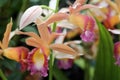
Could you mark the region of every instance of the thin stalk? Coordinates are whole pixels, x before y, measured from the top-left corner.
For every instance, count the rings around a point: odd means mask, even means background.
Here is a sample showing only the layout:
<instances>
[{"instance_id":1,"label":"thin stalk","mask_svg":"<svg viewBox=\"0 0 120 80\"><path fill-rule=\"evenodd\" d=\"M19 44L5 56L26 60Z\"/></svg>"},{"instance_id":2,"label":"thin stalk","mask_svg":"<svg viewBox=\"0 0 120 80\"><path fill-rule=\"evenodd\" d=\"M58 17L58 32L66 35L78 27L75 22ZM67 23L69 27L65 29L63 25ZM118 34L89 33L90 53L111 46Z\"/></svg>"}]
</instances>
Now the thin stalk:
<instances>
[{"instance_id":1,"label":"thin stalk","mask_svg":"<svg viewBox=\"0 0 120 80\"><path fill-rule=\"evenodd\" d=\"M0 70L0 76L2 80L7 80L7 79L1 69Z\"/></svg>"},{"instance_id":2,"label":"thin stalk","mask_svg":"<svg viewBox=\"0 0 120 80\"><path fill-rule=\"evenodd\" d=\"M50 56L49 69L49 80L52 80L53 72L53 60L54 56L53 58L53 53L51 53Z\"/></svg>"},{"instance_id":3,"label":"thin stalk","mask_svg":"<svg viewBox=\"0 0 120 80\"><path fill-rule=\"evenodd\" d=\"M58 11L59 4L59 0L57 0L55 9L55 13L59 12ZM57 23L55 21L55 24L54 22L52 26L53 30L52 29L53 33L56 29L56 27Z\"/></svg>"},{"instance_id":4,"label":"thin stalk","mask_svg":"<svg viewBox=\"0 0 120 80\"><path fill-rule=\"evenodd\" d=\"M90 80L90 66L88 60L85 60L85 80Z\"/></svg>"},{"instance_id":5,"label":"thin stalk","mask_svg":"<svg viewBox=\"0 0 120 80\"><path fill-rule=\"evenodd\" d=\"M54 59L54 57L52 51L51 52L50 56L49 69L49 80L52 80L53 72ZM55 13L59 12L58 11L59 4L59 0L57 0L56 4ZM52 28L53 28L52 31L55 32L57 23L55 23L57 22L53 23Z\"/></svg>"}]
</instances>

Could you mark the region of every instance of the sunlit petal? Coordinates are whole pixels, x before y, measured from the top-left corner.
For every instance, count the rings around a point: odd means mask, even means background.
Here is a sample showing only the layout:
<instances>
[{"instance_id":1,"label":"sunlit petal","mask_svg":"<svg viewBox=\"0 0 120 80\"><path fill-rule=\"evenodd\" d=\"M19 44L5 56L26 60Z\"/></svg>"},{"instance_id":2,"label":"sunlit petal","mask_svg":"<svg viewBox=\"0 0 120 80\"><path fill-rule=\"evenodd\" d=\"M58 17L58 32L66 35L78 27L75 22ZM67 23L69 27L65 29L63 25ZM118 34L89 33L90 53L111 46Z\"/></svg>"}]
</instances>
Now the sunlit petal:
<instances>
[{"instance_id":1,"label":"sunlit petal","mask_svg":"<svg viewBox=\"0 0 120 80\"><path fill-rule=\"evenodd\" d=\"M30 70L32 75L36 73L42 74L40 75L44 77L45 77L49 74L47 74L48 66L48 61L46 55L44 55L42 51L40 50L42 49L38 49L36 48L32 50L29 54L27 60L28 58L28 70Z\"/></svg>"},{"instance_id":2,"label":"sunlit petal","mask_svg":"<svg viewBox=\"0 0 120 80\"><path fill-rule=\"evenodd\" d=\"M23 15L22 16L20 22L20 26L19 24L20 27L20 31L22 29L29 24L33 22L40 16L42 12L42 8L38 5L34 5L36 6L33 6L27 9Z\"/></svg>"},{"instance_id":3,"label":"sunlit petal","mask_svg":"<svg viewBox=\"0 0 120 80\"><path fill-rule=\"evenodd\" d=\"M4 49L8 47L9 42L9 38L12 26L13 22L12 24L12 18L9 24L8 22L6 29L7 28L4 34L3 40L2 41L2 45Z\"/></svg>"}]
</instances>

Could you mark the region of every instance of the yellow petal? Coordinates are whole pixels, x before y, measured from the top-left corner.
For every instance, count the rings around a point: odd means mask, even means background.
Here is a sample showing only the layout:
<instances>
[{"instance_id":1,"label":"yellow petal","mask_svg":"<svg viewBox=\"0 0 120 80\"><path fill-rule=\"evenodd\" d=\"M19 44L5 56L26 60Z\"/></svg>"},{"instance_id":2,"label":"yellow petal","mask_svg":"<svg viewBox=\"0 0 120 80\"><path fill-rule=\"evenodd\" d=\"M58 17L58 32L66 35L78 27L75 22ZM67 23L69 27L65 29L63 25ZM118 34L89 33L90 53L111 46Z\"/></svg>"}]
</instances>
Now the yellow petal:
<instances>
[{"instance_id":1,"label":"yellow petal","mask_svg":"<svg viewBox=\"0 0 120 80\"><path fill-rule=\"evenodd\" d=\"M3 49L7 48L9 43L9 38L12 26L13 22L12 24L12 18L9 24L7 24L7 28L4 34L4 36L2 42Z\"/></svg>"},{"instance_id":2,"label":"yellow petal","mask_svg":"<svg viewBox=\"0 0 120 80\"><path fill-rule=\"evenodd\" d=\"M35 64L35 67L39 69L40 69L40 66L42 68L44 64L45 60L43 52L42 54L39 48L34 54L32 59L34 64Z\"/></svg>"},{"instance_id":3,"label":"yellow petal","mask_svg":"<svg viewBox=\"0 0 120 80\"><path fill-rule=\"evenodd\" d=\"M12 48L8 48L4 50L3 55L4 56L12 60L14 60L18 62L21 60L25 59L27 57L29 50L27 48L23 47L10 47Z\"/></svg>"},{"instance_id":4,"label":"yellow petal","mask_svg":"<svg viewBox=\"0 0 120 80\"><path fill-rule=\"evenodd\" d=\"M86 22L85 22L87 18L85 15L73 14L72 13L69 17L69 21L75 25L75 26L79 27L83 30L84 25L85 27Z\"/></svg>"}]
</instances>

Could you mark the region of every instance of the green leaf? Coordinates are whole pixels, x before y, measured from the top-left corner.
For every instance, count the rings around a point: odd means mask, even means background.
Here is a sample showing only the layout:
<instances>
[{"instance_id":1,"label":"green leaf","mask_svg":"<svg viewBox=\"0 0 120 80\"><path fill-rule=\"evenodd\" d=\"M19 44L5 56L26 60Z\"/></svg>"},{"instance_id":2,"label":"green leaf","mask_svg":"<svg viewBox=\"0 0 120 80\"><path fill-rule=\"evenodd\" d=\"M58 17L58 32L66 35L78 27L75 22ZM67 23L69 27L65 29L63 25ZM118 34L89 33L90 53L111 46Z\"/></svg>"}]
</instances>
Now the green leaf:
<instances>
[{"instance_id":1,"label":"green leaf","mask_svg":"<svg viewBox=\"0 0 120 80\"><path fill-rule=\"evenodd\" d=\"M61 70L60 70L56 67L54 67L53 70L53 74L55 78L55 80L69 80Z\"/></svg>"},{"instance_id":2,"label":"green leaf","mask_svg":"<svg viewBox=\"0 0 120 80\"><path fill-rule=\"evenodd\" d=\"M99 29L100 40L99 43L97 56L96 63L94 78L94 80L120 80L120 66L119 68L116 64L115 66L115 60L113 56L114 52L113 54L113 41L111 35L109 33L101 23L97 20L96 21L98 25Z\"/></svg>"},{"instance_id":3,"label":"green leaf","mask_svg":"<svg viewBox=\"0 0 120 80\"><path fill-rule=\"evenodd\" d=\"M6 3L7 3L8 0L0 0L0 7L1 7Z\"/></svg>"}]
</instances>

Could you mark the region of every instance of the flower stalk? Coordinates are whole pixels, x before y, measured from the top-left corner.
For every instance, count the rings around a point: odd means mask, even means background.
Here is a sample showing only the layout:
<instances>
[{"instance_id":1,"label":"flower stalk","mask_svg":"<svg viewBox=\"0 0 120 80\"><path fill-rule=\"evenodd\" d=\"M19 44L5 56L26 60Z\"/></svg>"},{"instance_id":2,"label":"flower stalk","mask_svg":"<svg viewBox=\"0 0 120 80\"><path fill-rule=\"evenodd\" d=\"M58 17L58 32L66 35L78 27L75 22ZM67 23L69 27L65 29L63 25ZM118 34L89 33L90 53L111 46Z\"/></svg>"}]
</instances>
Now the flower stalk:
<instances>
[{"instance_id":1,"label":"flower stalk","mask_svg":"<svg viewBox=\"0 0 120 80\"><path fill-rule=\"evenodd\" d=\"M1 69L0 70L0 76L2 80L7 80L7 79Z\"/></svg>"}]
</instances>

